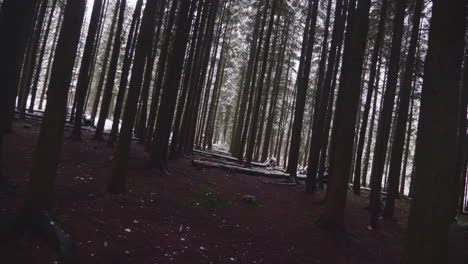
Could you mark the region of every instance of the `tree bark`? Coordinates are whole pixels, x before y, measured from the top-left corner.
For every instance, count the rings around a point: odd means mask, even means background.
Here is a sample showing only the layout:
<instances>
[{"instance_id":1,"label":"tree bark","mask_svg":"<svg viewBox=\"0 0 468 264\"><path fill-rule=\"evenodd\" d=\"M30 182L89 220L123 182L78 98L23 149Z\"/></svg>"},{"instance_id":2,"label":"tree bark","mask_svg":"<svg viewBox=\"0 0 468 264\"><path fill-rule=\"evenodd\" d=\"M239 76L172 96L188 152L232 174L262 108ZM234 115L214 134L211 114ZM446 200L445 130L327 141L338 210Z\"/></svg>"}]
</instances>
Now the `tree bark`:
<instances>
[{"instance_id":1,"label":"tree bark","mask_svg":"<svg viewBox=\"0 0 468 264\"><path fill-rule=\"evenodd\" d=\"M154 17L156 12L157 2L156 0L149 0L146 4L136 45L134 64L132 70L132 74L130 82L130 87L125 106L121 131L116 151L115 160L112 171L112 176L106 190L111 193L121 193L125 191L125 187L127 175L128 163L131 141L133 134L134 119L137 109L137 105L142 83L145 61L146 57L151 49L152 40L151 36L154 31L154 27L155 21Z\"/></svg>"},{"instance_id":2,"label":"tree bark","mask_svg":"<svg viewBox=\"0 0 468 264\"><path fill-rule=\"evenodd\" d=\"M384 171L387 149L391 128L392 115L398 78L400 60L402 36L404 23L406 4L407 0L402 0L397 3L395 16L393 26L393 33L391 50L387 82L385 91L383 108L379 117L378 127L371 175L371 184L370 207L371 212L370 221L370 226L374 228L377 227L378 218L381 210L380 202L382 177Z\"/></svg>"},{"instance_id":3,"label":"tree bark","mask_svg":"<svg viewBox=\"0 0 468 264\"><path fill-rule=\"evenodd\" d=\"M343 57L343 72L348 71L344 78L344 84L339 87L335 113L335 117L332 135L333 135L331 143L335 146L330 154L330 172L325 211L320 219L319 224L324 227L336 230L344 230L344 210L346 202L347 188L349 175L351 168L353 144L356 124L357 108L359 101L363 64L369 24L369 12L371 4L371 0L360 0L358 4L355 13L351 8L348 12L349 17L348 21L352 21L352 26L347 33L350 37L349 48L345 47L349 44L345 42ZM354 7L350 1L350 8Z\"/></svg>"},{"instance_id":4,"label":"tree bark","mask_svg":"<svg viewBox=\"0 0 468 264\"><path fill-rule=\"evenodd\" d=\"M133 55L135 51L138 33L139 24L143 1L144 0L138 0L135 9L130 27L130 30L128 35L127 40L122 68L122 72L118 92L114 109L113 120L111 131L109 137L108 146L113 146L118 134L123 102L127 88L128 81L128 77L132 63Z\"/></svg>"},{"instance_id":5,"label":"tree bark","mask_svg":"<svg viewBox=\"0 0 468 264\"><path fill-rule=\"evenodd\" d=\"M387 9L387 0L383 0L382 5L380 11L380 15L377 35L374 44L372 53L370 69L368 85L364 110L362 118L362 122L359 134L359 138L357 146L357 159L356 159L354 172L353 191L354 193L360 195L361 177L361 171L363 150L364 150L365 137L367 129L367 125L369 117L370 107L374 90L375 79L377 71L377 64L379 57L382 42L384 35L386 17Z\"/></svg>"},{"instance_id":6,"label":"tree bark","mask_svg":"<svg viewBox=\"0 0 468 264\"><path fill-rule=\"evenodd\" d=\"M60 33L54 63L52 68L51 79L48 91L48 98L37 146L35 150L31 172L31 179L25 205L23 212L23 216L26 221L33 215L38 214L41 210L50 208L52 205L56 172L62 147L64 130L67 97L72 77L74 62L79 41L80 31L85 13L85 1L79 0L69 0L66 4L63 23Z\"/></svg>"},{"instance_id":7,"label":"tree bark","mask_svg":"<svg viewBox=\"0 0 468 264\"><path fill-rule=\"evenodd\" d=\"M117 70L119 55L120 57L121 43L121 38L123 27L125 10L126 8L126 0L120 0L120 3L115 3L121 6L117 7L120 11L119 12L117 26L112 54L105 88L104 89L103 99L101 104L101 108L97 125L94 137L96 139L102 140L105 122L108 116L110 103L112 98L112 93L114 86L115 82L115 78Z\"/></svg>"},{"instance_id":8,"label":"tree bark","mask_svg":"<svg viewBox=\"0 0 468 264\"><path fill-rule=\"evenodd\" d=\"M411 202L408 227L408 241L402 263L448 263L448 231L451 220L451 207L453 194L457 188L456 176L457 152L457 134L460 92L459 87L461 76L461 64L463 59L466 1L458 0L456 1L433 1L431 25L429 33L428 48L424 70L421 104L421 128L418 132L417 140L416 177L414 198Z\"/></svg>"},{"instance_id":9,"label":"tree bark","mask_svg":"<svg viewBox=\"0 0 468 264\"><path fill-rule=\"evenodd\" d=\"M387 195L383 215L387 218L393 218L395 198L398 196L398 190L402 161L404 148L406 127L407 125L410 100L416 55L416 51L419 35L419 28L423 4L423 0L417 0L414 11L412 23L413 26L411 36L408 53L406 60L405 70L403 76L402 84L400 88L400 92L397 119L395 130L395 134L392 146L389 174Z\"/></svg>"},{"instance_id":10,"label":"tree bark","mask_svg":"<svg viewBox=\"0 0 468 264\"><path fill-rule=\"evenodd\" d=\"M84 106L86 94L89 88L90 84L90 77L91 73L90 70L92 61L93 49L96 38L97 35L100 17L100 13L102 8L103 0L95 0L93 7L90 24L89 23L88 33L84 50L82 57L76 92L76 109L74 122L74 126L72 132L72 139L81 140L81 132L82 118L84 111Z\"/></svg>"}]
</instances>

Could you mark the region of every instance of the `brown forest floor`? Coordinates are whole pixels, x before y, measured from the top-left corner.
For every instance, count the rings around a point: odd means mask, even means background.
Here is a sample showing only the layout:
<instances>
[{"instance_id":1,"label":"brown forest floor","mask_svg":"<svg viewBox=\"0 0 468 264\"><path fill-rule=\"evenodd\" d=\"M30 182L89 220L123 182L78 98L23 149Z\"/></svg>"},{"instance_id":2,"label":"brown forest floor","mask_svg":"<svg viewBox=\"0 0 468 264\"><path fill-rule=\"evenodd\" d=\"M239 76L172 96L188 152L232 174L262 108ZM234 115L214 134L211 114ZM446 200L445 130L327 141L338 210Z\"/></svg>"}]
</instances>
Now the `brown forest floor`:
<instances>
[{"instance_id":1,"label":"brown forest floor","mask_svg":"<svg viewBox=\"0 0 468 264\"><path fill-rule=\"evenodd\" d=\"M156 170L146 170L144 165L147 157L140 144L134 142L130 163L128 193L123 195L110 195L105 192L105 185L110 175L113 152L104 143L91 140L92 133L84 130L84 142L65 140L62 158L58 171L56 190L56 213L65 230L71 235L76 244L80 263L266 263L270 264L309 263L399 263L404 239L408 204L403 201L398 202L397 221L382 221L379 229L370 232L365 229L368 217L367 211L363 209L367 201L367 195L359 197L349 193L346 214L346 224L349 235L344 238L317 228L314 222L320 215L323 205L315 203L319 198L304 193L302 188L264 183L263 178L231 173L217 169L198 169L192 166L189 159L181 159L170 163L173 175L164 177ZM25 128L19 120L15 125L15 132L6 137L6 171L12 183L18 184L18 188L0 188L0 249L1 263L59 263L59 258L41 237L34 236L30 245L14 240L7 224L14 218L23 200L27 185L32 153L39 129L37 125ZM450 263L468 263L468 235L455 225L450 232ZM250 204L240 199L244 195L255 195L258 202Z\"/></svg>"}]
</instances>

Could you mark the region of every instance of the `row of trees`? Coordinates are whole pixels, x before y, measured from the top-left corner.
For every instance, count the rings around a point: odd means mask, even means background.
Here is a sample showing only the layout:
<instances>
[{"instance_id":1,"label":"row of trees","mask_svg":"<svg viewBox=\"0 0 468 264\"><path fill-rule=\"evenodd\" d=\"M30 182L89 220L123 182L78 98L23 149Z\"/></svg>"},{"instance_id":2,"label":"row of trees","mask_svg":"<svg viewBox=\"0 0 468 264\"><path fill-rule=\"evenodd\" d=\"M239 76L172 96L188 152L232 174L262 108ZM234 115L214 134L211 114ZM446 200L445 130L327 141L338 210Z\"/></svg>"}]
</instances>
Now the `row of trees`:
<instances>
[{"instance_id":1,"label":"row of trees","mask_svg":"<svg viewBox=\"0 0 468 264\"><path fill-rule=\"evenodd\" d=\"M299 164L307 164L306 192L313 193L323 187L327 170L329 175L325 211L318 224L331 229L343 230L348 184L352 183L354 193L359 194L362 186L371 186L369 228L377 228L379 217L392 218L396 200L402 193L413 197L409 222L410 236L407 264L425 260L429 263L441 263L445 258L448 225L458 211L463 212L466 183L466 138L467 82L462 78L464 52L465 1L385 0L287 1L211 0L173 1L139 0L135 2L99 0L4 0L1 4L0 30L5 39L0 42L1 63L0 130L10 131L15 110L21 119L46 105L32 168L30 190L23 212L24 219L52 206L55 177L67 121L73 127L71 139L80 141L84 117L89 112L92 125L96 124L95 139L103 140L108 117L113 119L107 140L110 147L116 144L114 164L107 190L112 193L124 193L131 142L136 136L151 155L148 165L170 175L168 160L191 154L194 148L211 149L215 143L226 143L229 150L246 168L254 162L276 157L296 183ZM387 192L385 207L381 205L382 186ZM419 236L426 229L434 230L425 237ZM411 171L410 184L407 183L407 171Z\"/></svg>"}]
</instances>

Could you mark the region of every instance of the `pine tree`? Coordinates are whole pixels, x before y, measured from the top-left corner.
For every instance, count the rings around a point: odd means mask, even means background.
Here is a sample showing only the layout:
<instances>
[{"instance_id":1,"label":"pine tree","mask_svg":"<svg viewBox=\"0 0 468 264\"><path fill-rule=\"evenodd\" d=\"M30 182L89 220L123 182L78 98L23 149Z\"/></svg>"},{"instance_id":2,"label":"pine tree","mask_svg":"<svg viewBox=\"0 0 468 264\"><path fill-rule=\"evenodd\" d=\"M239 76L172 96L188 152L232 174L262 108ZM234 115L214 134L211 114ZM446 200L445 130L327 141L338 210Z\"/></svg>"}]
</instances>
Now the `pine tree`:
<instances>
[{"instance_id":1,"label":"pine tree","mask_svg":"<svg viewBox=\"0 0 468 264\"><path fill-rule=\"evenodd\" d=\"M90 75L91 77L90 69L91 67L93 50L99 28L100 13L103 5L103 0L95 0L93 6L90 24L89 23L88 33L84 50L81 61L81 65L79 74L78 81L75 98L76 102L76 109L74 121L74 125L72 133L72 138L76 140L81 140L81 132L82 118L84 111L85 98L90 85Z\"/></svg>"},{"instance_id":2,"label":"pine tree","mask_svg":"<svg viewBox=\"0 0 468 264\"><path fill-rule=\"evenodd\" d=\"M132 73L130 81L130 86L123 115L123 120L114 162L111 179L107 187L107 191L111 193L121 193L125 191L125 186L127 175L128 160L129 156L131 142L133 134L134 119L137 109L137 105L142 83L144 68L146 57L151 49L152 40L151 36L154 31L155 17L157 2L156 0L149 0L146 4L136 45L134 64L132 69Z\"/></svg>"},{"instance_id":3,"label":"pine tree","mask_svg":"<svg viewBox=\"0 0 468 264\"><path fill-rule=\"evenodd\" d=\"M371 4L371 0L360 0L355 11L351 0L348 12L348 19L352 24L346 34L350 37L350 41L345 43L343 58L343 72L348 71L344 78L344 84L339 87L335 113L335 117L332 134L332 151L330 155L330 168L329 185L327 195L325 211L319 222L321 226L328 228L339 230L344 229L344 210L345 206L349 173L351 169L353 144L360 90L361 86L361 80L369 23L369 12Z\"/></svg>"},{"instance_id":4,"label":"pine tree","mask_svg":"<svg viewBox=\"0 0 468 264\"><path fill-rule=\"evenodd\" d=\"M384 210L384 217L391 218L393 217L395 199L398 195L398 190L405 139L406 126L408 119L408 114L412 87L411 86L412 83L416 56L416 50L418 41L420 20L421 18L423 2L422 0L416 0L413 16L411 38L401 87L400 88L400 96L395 134L395 136L391 152L391 158L389 174L387 197Z\"/></svg>"},{"instance_id":5,"label":"pine tree","mask_svg":"<svg viewBox=\"0 0 468 264\"><path fill-rule=\"evenodd\" d=\"M377 226L378 217L381 210L380 200L381 192L381 184L384 171L386 152L387 154L387 146L391 130L392 115L398 77L401 49L401 45L405 14L406 0L396 2L396 11L393 26L393 34L387 81L384 98L383 108L379 117L377 134L374 155L371 177L371 184L370 207L371 213L370 222L370 226L374 228Z\"/></svg>"},{"instance_id":6,"label":"pine tree","mask_svg":"<svg viewBox=\"0 0 468 264\"><path fill-rule=\"evenodd\" d=\"M69 0L65 6L63 25L61 29L54 60L48 92L48 98L40 133L34 155L31 173L31 179L25 205L23 212L23 220L28 221L36 214L45 209L49 209L52 205L56 172L62 147L65 120L67 96L71 81L74 62L79 41L80 32L85 14L86 1L78 0Z\"/></svg>"},{"instance_id":7,"label":"pine tree","mask_svg":"<svg viewBox=\"0 0 468 264\"><path fill-rule=\"evenodd\" d=\"M461 97L459 88L461 77L461 65L463 57L466 1L458 0L456 1L434 1L429 35L428 48L424 69L420 116L421 128L417 136L416 177L414 198L411 202L408 227L408 240L405 249L405 256L402 263L447 263L448 247L448 231L451 220L452 193L457 190L456 174L457 140L457 117L460 109L458 102Z\"/></svg>"}]
</instances>

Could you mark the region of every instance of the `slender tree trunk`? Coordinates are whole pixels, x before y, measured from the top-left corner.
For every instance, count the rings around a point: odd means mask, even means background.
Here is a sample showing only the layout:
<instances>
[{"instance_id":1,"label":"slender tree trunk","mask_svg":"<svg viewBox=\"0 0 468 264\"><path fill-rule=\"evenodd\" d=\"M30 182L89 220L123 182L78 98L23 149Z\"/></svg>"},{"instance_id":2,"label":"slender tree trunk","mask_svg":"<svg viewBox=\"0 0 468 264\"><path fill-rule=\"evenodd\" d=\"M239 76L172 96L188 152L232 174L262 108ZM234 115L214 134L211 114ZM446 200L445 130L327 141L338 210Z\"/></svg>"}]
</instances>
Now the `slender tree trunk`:
<instances>
[{"instance_id":1,"label":"slender tree trunk","mask_svg":"<svg viewBox=\"0 0 468 264\"><path fill-rule=\"evenodd\" d=\"M29 107L28 112L33 112L36 99L37 90L41 72L44 56L46 48L47 40L48 40L53 17L57 3L57 0L54 0L49 16L47 23L45 32L43 38L43 40L36 69L34 79L32 86L31 94L31 98Z\"/></svg>"},{"instance_id":2,"label":"slender tree trunk","mask_svg":"<svg viewBox=\"0 0 468 264\"><path fill-rule=\"evenodd\" d=\"M19 80L19 76L21 69L21 60L23 56L25 47L25 37L29 31L32 23L24 19L30 14L36 5L35 1L31 1L5 0L1 6L0 35L5 38L0 41L0 83L2 83L2 89L0 89L0 184L6 182L6 177L3 170L3 139L4 133L8 130L10 107L15 105L10 103L14 101Z\"/></svg>"},{"instance_id":3,"label":"slender tree trunk","mask_svg":"<svg viewBox=\"0 0 468 264\"><path fill-rule=\"evenodd\" d=\"M377 223L381 208L380 203L382 178L384 169L388 142L391 130L391 125L393 108L398 77L401 49L401 45L405 14L406 2L408 0L402 0L397 3L395 16L393 26L393 33L391 50L387 82L385 91L383 108L379 117L378 127L375 147L371 177L371 184L370 209L371 210L370 225L373 228L377 227Z\"/></svg>"},{"instance_id":4,"label":"slender tree trunk","mask_svg":"<svg viewBox=\"0 0 468 264\"><path fill-rule=\"evenodd\" d=\"M109 73L107 77L106 85L104 89L103 99L101 105L101 110L99 114L98 122L95 133L94 138L99 140L103 139L103 134L105 122L108 116L110 103L112 98L112 92L114 88L116 72L117 72L118 60L120 55L121 45L121 37L123 28L124 18L126 6L126 0L120 0L120 3L115 3L120 5L120 7L115 7L120 10L119 13L118 18L116 35L109 68Z\"/></svg>"},{"instance_id":5,"label":"slender tree trunk","mask_svg":"<svg viewBox=\"0 0 468 264\"><path fill-rule=\"evenodd\" d=\"M174 116L174 111L176 106L178 93L183 67L183 62L186 51L190 28L195 8L190 8L190 4L187 2L181 2L176 24L176 31L172 47L173 53L168 56L167 75L164 83L162 97L156 125L156 134L151 157L152 166L156 166L167 173L167 165L168 151L171 128ZM216 0L215 6L219 3Z\"/></svg>"},{"instance_id":6,"label":"slender tree trunk","mask_svg":"<svg viewBox=\"0 0 468 264\"><path fill-rule=\"evenodd\" d=\"M50 75L54 57L54 55L56 48L58 40L59 34L59 30L61 26L63 17L63 10L62 10L59 15L58 19L57 20L56 29L54 33L54 38L50 52L48 61L47 65L47 69L45 74L43 86L41 90L41 94L38 108L41 110L43 109L43 105L46 93L50 79Z\"/></svg>"},{"instance_id":7,"label":"slender tree trunk","mask_svg":"<svg viewBox=\"0 0 468 264\"><path fill-rule=\"evenodd\" d=\"M344 58L342 72L350 71L343 78L344 84L339 87L337 100L336 104L335 115L331 144L333 145L330 155L330 172L325 211L319 222L321 226L337 230L344 230L344 210L346 202L347 188L349 175L351 168L353 144L356 124L357 107L359 102L363 64L369 26L369 12L371 4L371 0L360 0L358 4L355 12L352 10L354 5L350 2L350 9L348 12L348 21L352 21L352 25L346 34L350 37L349 44L346 40L343 55Z\"/></svg>"},{"instance_id":8,"label":"slender tree trunk","mask_svg":"<svg viewBox=\"0 0 468 264\"><path fill-rule=\"evenodd\" d=\"M412 87L412 83L414 71L419 32L419 28L423 4L423 0L417 0L416 3L413 16L411 38L401 87L400 88L400 97L395 131L395 135L391 152L391 157L389 175L387 197L384 210L384 217L389 218L393 218L395 198L398 196L398 188L402 162L404 148L406 127L408 119L408 114L410 102L410 98Z\"/></svg>"},{"instance_id":9,"label":"slender tree trunk","mask_svg":"<svg viewBox=\"0 0 468 264\"><path fill-rule=\"evenodd\" d=\"M377 71L377 63L379 58L380 50L384 34L387 9L387 0L383 0L381 8L377 35L374 44L372 53L370 69L368 85L365 104L364 105L364 110L362 118L362 123L359 134L359 138L357 146L357 158L355 164L354 174L353 191L356 194L360 195L361 173L362 159L367 128L367 124L369 117L370 107L374 90L375 79Z\"/></svg>"},{"instance_id":10,"label":"slender tree trunk","mask_svg":"<svg viewBox=\"0 0 468 264\"><path fill-rule=\"evenodd\" d=\"M149 148L153 141L154 126L156 121L158 107L164 78L166 70L166 64L169 52L172 31L174 26L175 15L177 6L177 1L173 1L168 17L164 32L164 38L160 50L160 54L158 60L156 79L153 88L153 99L151 103L150 112L147 127L148 127L146 136L147 140L147 147Z\"/></svg>"},{"instance_id":11,"label":"slender tree trunk","mask_svg":"<svg viewBox=\"0 0 468 264\"><path fill-rule=\"evenodd\" d=\"M268 114L268 118L265 131L264 144L263 144L261 160L264 161L269 157L269 152L271 144L271 139L273 131L273 123L275 119L276 115L276 110L280 86L281 77L282 77L284 63L286 51L286 47L288 42L290 22L290 18L286 18L283 27L281 48L278 56L278 60L276 64L275 75L273 86L272 97L270 103Z\"/></svg>"},{"instance_id":12,"label":"slender tree trunk","mask_svg":"<svg viewBox=\"0 0 468 264\"><path fill-rule=\"evenodd\" d=\"M451 214L453 193L458 188L455 176L457 161L457 134L460 92L459 87L461 76L461 65L463 57L464 39L464 32L466 20L466 1L460 0L456 1L437 1L433 3L431 24L429 34L428 48L424 70L421 104L421 128L418 132L417 141L417 149L415 193L411 205L409 219L408 238L402 263L448 263L448 231L451 220Z\"/></svg>"},{"instance_id":13,"label":"slender tree trunk","mask_svg":"<svg viewBox=\"0 0 468 264\"><path fill-rule=\"evenodd\" d=\"M31 43L31 48L26 56L29 57L24 67L23 71L24 85L22 93L23 94L19 109L21 118L25 120L26 113L27 103L33 82L34 74L34 70L36 66L36 62L38 57L38 51L40 42L40 38L43 27L45 21L45 17L47 8L47 1L40 1L41 4L38 13L36 21L36 26L33 34L30 39Z\"/></svg>"},{"instance_id":14,"label":"slender tree trunk","mask_svg":"<svg viewBox=\"0 0 468 264\"><path fill-rule=\"evenodd\" d=\"M246 155L246 161L244 166L250 169L252 160L255 143L256 135L258 127L258 122L261 100L267 66L270 44L271 36L273 28L274 18L276 12L277 6L277 0L272 0L272 9L270 14L269 23L266 34L265 39L264 50L263 48L262 69L260 75L260 79L257 88L254 106L252 114L251 127L249 134L249 141L247 146Z\"/></svg>"},{"instance_id":15,"label":"slender tree trunk","mask_svg":"<svg viewBox=\"0 0 468 264\"><path fill-rule=\"evenodd\" d=\"M109 137L108 146L113 146L118 134L121 114L123 102L127 88L128 80L129 75L132 62L133 55L135 51L138 33L139 24L143 1L144 0L138 0L135 9L132 19L126 45L122 70L118 93L116 98L116 102L114 108L113 118L113 122L111 130Z\"/></svg>"},{"instance_id":16,"label":"slender tree trunk","mask_svg":"<svg viewBox=\"0 0 468 264\"><path fill-rule=\"evenodd\" d=\"M84 52L82 57L76 92L76 109L74 122L74 126L72 132L72 138L76 140L81 140L81 135L82 117L84 113L84 105L87 91L90 85L90 75L92 74L90 71L92 61L93 49L99 27L100 13L102 8L103 0L95 0L93 7L90 24L89 25Z\"/></svg>"},{"instance_id":17,"label":"slender tree trunk","mask_svg":"<svg viewBox=\"0 0 468 264\"><path fill-rule=\"evenodd\" d=\"M346 15L346 4L343 5L343 0L338 0L335 9L335 21L334 21L330 51L328 58L327 69L324 81L322 87L318 87L317 94L318 101L315 102L314 119L312 126L312 135L308 158L308 166L306 184L306 192L310 193L316 191L317 172L319 161L319 157L323 141L326 140L322 134L324 125L323 125L327 110L327 106L331 88L335 65L337 62L336 58L338 43L342 41Z\"/></svg>"},{"instance_id":18,"label":"slender tree trunk","mask_svg":"<svg viewBox=\"0 0 468 264\"><path fill-rule=\"evenodd\" d=\"M134 118L137 110L137 105L142 83L145 60L151 49L152 40L151 36L154 31L155 17L157 2L156 0L149 0L146 4L137 41L134 63L130 82L130 86L124 110L122 126L115 157L115 161L113 166L111 179L107 187L107 191L111 193L121 193L125 191L125 185L127 176L128 162L134 122Z\"/></svg>"},{"instance_id":19,"label":"slender tree trunk","mask_svg":"<svg viewBox=\"0 0 468 264\"><path fill-rule=\"evenodd\" d=\"M318 0L309 0L309 14L310 18L308 18L309 24L306 24L304 31L303 44L307 46L302 48L302 52L304 52L302 66L300 64L298 73L297 84L296 104L294 112L294 117L292 125L292 129L290 146L288 158L288 171L290 175L290 180L294 182L296 181L297 171L297 167L299 159L299 154L303 122L303 118L307 91L310 72L313 48L315 41L315 28L317 22L318 4Z\"/></svg>"},{"instance_id":20,"label":"slender tree trunk","mask_svg":"<svg viewBox=\"0 0 468 264\"><path fill-rule=\"evenodd\" d=\"M78 0L69 0L66 5L65 9L63 25L60 32L54 63L52 69L51 79L48 94L48 98L37 146L34 154L31 172L31 177L23 215L25 221L30 221L31 217L37 214L42 210L49 209L52 205L56 172L62 147L64 130L67 97L72 77L74 62L79 41L80 31L85 13L85 7L86 1Z\"/></svg>"}]
</instances>

